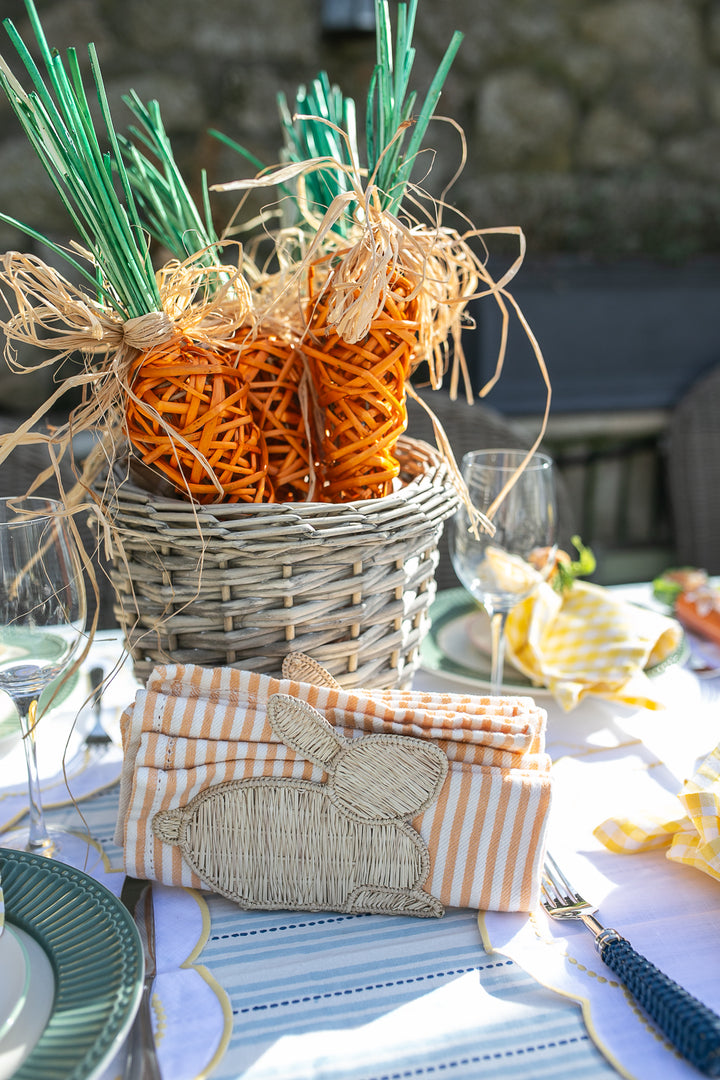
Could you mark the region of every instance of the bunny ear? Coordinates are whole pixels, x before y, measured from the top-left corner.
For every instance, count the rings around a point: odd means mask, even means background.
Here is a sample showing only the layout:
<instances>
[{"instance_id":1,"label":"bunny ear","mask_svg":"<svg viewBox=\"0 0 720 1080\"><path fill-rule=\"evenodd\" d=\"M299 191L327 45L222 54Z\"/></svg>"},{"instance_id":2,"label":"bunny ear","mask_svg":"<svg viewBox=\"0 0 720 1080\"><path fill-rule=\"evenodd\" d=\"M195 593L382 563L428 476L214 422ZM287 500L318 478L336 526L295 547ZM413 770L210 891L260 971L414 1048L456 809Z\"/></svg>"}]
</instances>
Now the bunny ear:
<instances>
[{"instance_id":1,"label":"bunny ear","mask_svg":"<svg viewBox=\"0 0 720 1080\"><path fill-rule=\"evenodd\" d=\"M329 672L316 661L309 656L301 652L287 654L282 663L282 672L283 678L295 681L309 683L316 686L324 686L339 689L340 685Z\"/></svg>"},{"instance_id":2,"label":"bunny ear","mask_svg":"<svg viewBox=\"0 0 720 1080\"><path fill-rule=\"evenodd\" d=\"M330 765L338 753L345 745L345 740L338 736L324 717L310 705L288 695L276 694L269 698L267 708L267 716L276 735L289 747L305 758L326 771L330 771Z\"/></svg>"}]
</instances>

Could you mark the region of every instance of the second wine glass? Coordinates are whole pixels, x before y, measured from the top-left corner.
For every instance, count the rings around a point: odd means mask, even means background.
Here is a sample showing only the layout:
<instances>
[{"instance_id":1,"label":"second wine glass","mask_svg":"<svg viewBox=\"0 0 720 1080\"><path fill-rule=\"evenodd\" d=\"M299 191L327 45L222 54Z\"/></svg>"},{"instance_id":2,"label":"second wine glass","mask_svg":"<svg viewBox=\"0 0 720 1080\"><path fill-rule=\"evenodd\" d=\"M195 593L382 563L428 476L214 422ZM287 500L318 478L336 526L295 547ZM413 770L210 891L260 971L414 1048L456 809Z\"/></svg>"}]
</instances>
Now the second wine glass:
<instances>
[{"instance_id":1,"label":"second wine glass","mask_svg":"<svg viewBox=\"0 0 720 1080\"><path fill-rule=\"evenodd\" d=\"M454 569L462 584L490 615L492 659L491 694L502 693L504 658L504 631L508 612L551 572L555 559L557 536L557 519L553 463L547 455L536 453L524 464L528 452L508 449L490 449L470 452L462 458L461 470L473 508L491 519L495 531L491 533L474 523L467 505L461 505L451 524L450 549Z\"/></svg>"},{"instance_id":2,"label":"second wine glass","mask_svg":"<svg viewBox=\"0 0 720 1080\"><path fill-rule=\"evenodd\" d=\"M72 833L48 829L44 819L37 762L36 745L39 725L38 701L42 691L67 671L85 631L86 604L81 562L61 505L55 501L32 497L0 499L0 688L11 697L17 709L24 743L29 793L29 827L0 837L0 846L20 848L82 866L87 858L87 845Z\"/></svg>"}]
</instances>

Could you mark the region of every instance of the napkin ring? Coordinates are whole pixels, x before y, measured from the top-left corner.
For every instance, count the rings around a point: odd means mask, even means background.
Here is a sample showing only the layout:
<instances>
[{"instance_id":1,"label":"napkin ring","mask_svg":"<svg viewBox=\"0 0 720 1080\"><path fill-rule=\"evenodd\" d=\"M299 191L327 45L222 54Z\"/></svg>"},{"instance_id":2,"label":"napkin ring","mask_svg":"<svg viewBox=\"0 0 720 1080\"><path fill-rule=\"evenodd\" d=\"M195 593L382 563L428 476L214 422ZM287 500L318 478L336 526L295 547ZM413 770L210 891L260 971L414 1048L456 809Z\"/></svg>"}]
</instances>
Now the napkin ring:
<instances>
[{"instance_id":1,"label":"napkin ring","mask_svg":"<svg viewBox=\"0 0 720 1080\"><path fill-rule=\"evenodd\" d=\"M290 696L277 694L269 699L266 713L276 735L291 749L323 770L328 778L321 782L264 776L226 782L201 790L186 806L157 813L152 820L153 833L163 842L178 847L188 865L208 887L249 909L327 910L439 917L445 912L440 901L422 889L431 867L426 842L409 821L435 802L448 770L448 758L436 744L409 736L380 734L348 740L340 736L315 708Z\"/></svg>"}]
</instances>

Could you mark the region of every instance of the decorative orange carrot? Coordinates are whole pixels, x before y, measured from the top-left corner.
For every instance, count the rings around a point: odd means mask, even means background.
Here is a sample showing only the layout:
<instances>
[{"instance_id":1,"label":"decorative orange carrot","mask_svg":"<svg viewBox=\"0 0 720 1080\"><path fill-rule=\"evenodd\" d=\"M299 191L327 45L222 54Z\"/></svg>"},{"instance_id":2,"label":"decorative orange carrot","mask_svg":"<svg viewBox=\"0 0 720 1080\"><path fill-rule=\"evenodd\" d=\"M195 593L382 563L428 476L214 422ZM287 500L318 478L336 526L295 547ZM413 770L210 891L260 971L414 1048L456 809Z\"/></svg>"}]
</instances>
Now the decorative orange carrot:
<instances>
[{"instance_id":1,"label":"decorative orange carrot","mask_svg":"<svg viewBox=\"0 0 720 1080\"><path fill-rule=\"evenodd\" d=\"M372 321L369 332L358 341L350 342L339 337L338 332L328 326L329 297L327 292L315 296L315 268L311 268L308 333L301 346L308 362L323 429L319 434L318 491L316 496L320 501L341 502L379 497L389 494L400 466L393 453L398 439L407 425L406 382L412 369L418 336L417 305L413 299L403 302L401 295L411 293L411 284L398 273L380 312Z\"/></svg>"},{"instance_id":2,"label":"decorative orange carrot","mask_svg":"<svg viewBox=\"0 0 720 1080\"><path fill-rule=\"evenodd\" d=\"M191 496L199 502L261 502L273 494L268 475L268 456L264 438L248 407L248 383L229 352L209 351L186 337L176 337L170 341L139 355L129 377L130 391L126 414L127 432L131 443L146 465L163 473L181 493Z\"/></svg>"},{"instance_id":3,"label":"decorative orange carrot","mask_svg":"<svg viewBox=\"0 0 720 1080\"><path fill-rule=\"evenodd\" d=\"M301 501L308 498L313 473L309 437L309 421L301 407L300 390L304 369L302 357L292 343L276 335L259 331L242 339L242 332L237 336L242 342L237 358L237 367L248 385L248 407L263 434L268 456L268 476L272 485L273 497L267 501Z\"/></svg>"}]
</instances>

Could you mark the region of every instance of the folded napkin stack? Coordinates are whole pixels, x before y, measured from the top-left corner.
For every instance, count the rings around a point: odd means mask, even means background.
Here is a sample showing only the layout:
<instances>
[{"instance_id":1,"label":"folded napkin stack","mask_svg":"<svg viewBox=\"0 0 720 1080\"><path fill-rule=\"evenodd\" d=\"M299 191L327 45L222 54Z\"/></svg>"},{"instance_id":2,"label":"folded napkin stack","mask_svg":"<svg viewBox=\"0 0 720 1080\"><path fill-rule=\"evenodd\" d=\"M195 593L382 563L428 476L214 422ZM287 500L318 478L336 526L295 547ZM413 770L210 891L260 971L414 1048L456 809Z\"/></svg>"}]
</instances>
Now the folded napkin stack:
<instances>
[{"instance_id":1,"label":"folded napkin stack","mask_svg":"<svg viewBox=\"0 0 720 1080\"><path fill-rule=\"evenodd\" d=\"M720 881L720 744L703 760L693 777L685 782L678 798L684 812L673 819L650 817L642 819L609 818L594 830L595 836L611 850L617 853L632 853L668 847L667 858L696 868Z\"/></svg>"},{"instance_id":2,"label":"folded napkin stack","mask_svg":"<svg viewBox=\"0 0 720 1080\"><path fill-rule=\"evenodd\" d=\"M514 607L507 618L506 643L508 659L537 685L546 686L566 711L572 710L585 695L592 694L625 704L653 709L661 707L655 690L645 671L663 662L681 647L683 631L675 619L628 602L605 588L578 580L561 594L545 583L538 584L531 596Z\"/></svg>"},{"instance_id":3,"label":"folded napkin stack","mask_svg":"<svg viewBox=\"0 0 720 1080\"><path fill-rule=\"evenodd\" d=\"M126 873L172 884L212 889L248 908L390 912L427 916L441 916L445 906L527 911L536 903L550 797L550 762L544 749L546 715L530 698L492 698L395 690L344 690L307 658L291 658L282 680L237 669L172 666L156 668L122 719L124 758L116 841L124 847Z\"/></svg>"}]
</instances>

